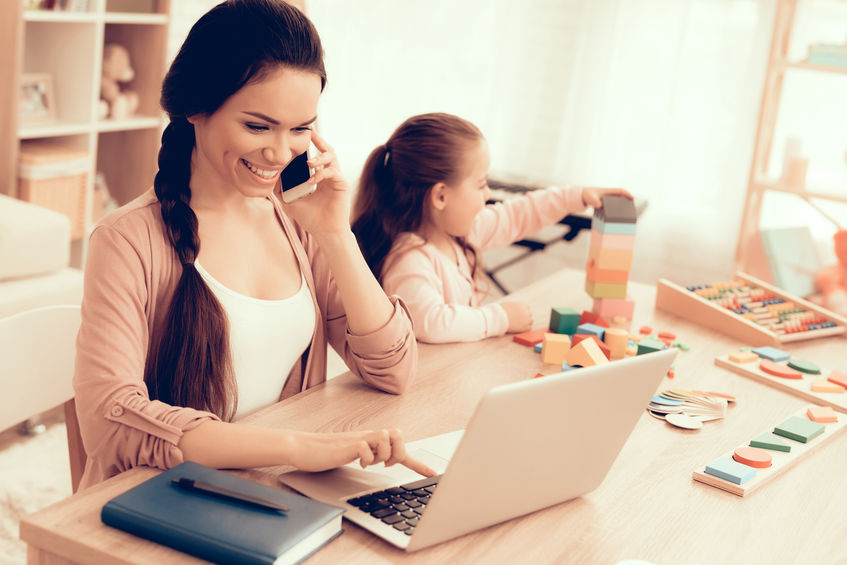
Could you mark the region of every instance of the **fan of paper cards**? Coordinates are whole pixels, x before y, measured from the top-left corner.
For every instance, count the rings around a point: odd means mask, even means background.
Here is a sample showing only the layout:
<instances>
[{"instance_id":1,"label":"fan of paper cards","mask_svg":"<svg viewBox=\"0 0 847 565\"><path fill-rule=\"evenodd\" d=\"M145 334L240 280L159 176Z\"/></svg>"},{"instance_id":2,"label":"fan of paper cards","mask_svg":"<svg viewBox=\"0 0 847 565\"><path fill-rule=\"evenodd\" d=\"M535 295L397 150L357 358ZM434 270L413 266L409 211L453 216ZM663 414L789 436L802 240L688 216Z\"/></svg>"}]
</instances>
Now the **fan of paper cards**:
<instances>
[{"instance_id":1,"label":"fan of paper cards","mask_svg":"<svg viewBox=\"0 0 847 565\"><path fill-rule=\"evenodd\" d=\"M656 418L665 420L674 426L686 429L700 429L704 422L720 419L726 416L728 404L736 401L735 397L722 393L691 390L672 389L663 391L658 395L653 397L647 408L648 413Z\"/></svg>"}]
</instances>

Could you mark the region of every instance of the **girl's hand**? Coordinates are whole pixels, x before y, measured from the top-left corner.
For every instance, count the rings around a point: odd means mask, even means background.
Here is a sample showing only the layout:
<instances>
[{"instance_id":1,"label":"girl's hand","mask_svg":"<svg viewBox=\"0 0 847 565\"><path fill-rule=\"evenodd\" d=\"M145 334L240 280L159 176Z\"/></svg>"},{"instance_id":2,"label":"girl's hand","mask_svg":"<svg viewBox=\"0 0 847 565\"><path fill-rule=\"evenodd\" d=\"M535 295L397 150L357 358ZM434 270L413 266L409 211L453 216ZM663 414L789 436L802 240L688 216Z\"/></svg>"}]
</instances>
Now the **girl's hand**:
<instances>
[{"instance_id":1,"label":"girl's hand","mask_svg":"<svg viewBox=\"0 0 847 565\"><path fill-rule=\"evenodd\" d=\"M530 308L528 303L522 302L499 302L506 312L508 319L508 333L518 333L531 330L533 323L533 319Z\"/></svg>"},{"instance_id":2,"label":"girl's hand","mask_svg":"<svg viewBox=\"0 0 847 565\"><path fill-rule=\"evenodd\" d=\"M602 202L601 198L606 195L612 195L623 196L632 200L634 196L625 189L616 188L583 187L581 194L583 202L586 206L590 206L594 208L602 208Z\"/></svg>"},{"instance_id":3,"label":"girl's hand","mask_svg":"<svg viewBox=\"0 0 847 565\"><path fill-rule=\"evenodd\" d=\"M388 467L398 463L428 478L437 474L433 469L407 454L402 432L397 427L389 430L330 433L315 433L291 432L293 438L292 457L291 464L301 470L315 472L336 468L358 459L362 468L382 462Z\"/></svg>"},{"instance_id":4,"label":"girl's hand","mask_svg":"<svg viewBox=\"0 0 847 565\"><path fill-rule=\"evenodd\" d=\"M308 161L310 167L314 168L315 172L308 182L317 184L316 192L287 204L283 202L283 209L307 231L318 237L325 235L337 234L350 229L350 192L348 184L340 172L335 151L313 129L310 140L321 153Z\"/></svg>"}]
</instances>

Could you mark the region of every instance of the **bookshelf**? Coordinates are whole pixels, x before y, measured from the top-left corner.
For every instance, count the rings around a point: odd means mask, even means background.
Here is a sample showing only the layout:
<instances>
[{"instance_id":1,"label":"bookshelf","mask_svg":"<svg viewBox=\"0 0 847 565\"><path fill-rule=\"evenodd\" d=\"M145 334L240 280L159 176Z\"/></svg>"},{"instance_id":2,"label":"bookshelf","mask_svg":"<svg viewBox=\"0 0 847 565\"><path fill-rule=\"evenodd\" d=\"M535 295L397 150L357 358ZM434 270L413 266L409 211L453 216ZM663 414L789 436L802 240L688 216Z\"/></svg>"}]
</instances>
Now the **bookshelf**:
<instances>
[{"instance_id":1,"label":"bookshelf","mask_svg":"<svg viewBox=\"0 0 847 565\"><path fill-rule=\"evenodd\" d=\"M91 159L85 194L86 210L86 225L89 229L99 218L94 206L94 184L97 173L103 174L111 196L120 204L126 203L149 187L156 170L156 159L163 122L158 103L161 81L166 71L166 53L170 15L170 0L87 0L84 11L67 12L63 11L23 10L21 0L0 2L0 81L8 86L0 96L0 194L17 196L17 161L22 141L33 140L56 141L73 148L86 151ZM139 107L132 117L120 120L98 118L99 90L103 45L116 42L129 50L135 78L124 86L139 94ZM48 122L19 124L19 95L22 74L47 72L53 81L55 117ZM71 252L73 265L80 267L84 259L87 236L73 240Z\"/></svg>"},{"instance_id":2,"label":"bookshelf","mask_svg":"<svg viewBox=\"0 0 847 565\"><path fill-rule=\"evenodd\" d=\"M780 193L792 195L813 209L827 221L839 227L839 223L831 213L831 207L836 203L847 204L847 186L840 186L835 189L822 187L808 187L803 183L789 182L768 174L783 91L783 84L790 73L821 73L832 75L832 80L847 80L847 66L827 65L793 59L788 55L798 7L798 0L776 0L776 10L754 149L735 257L736 269L770 281L771 276L764 258L765 254L759 233L764 199L768 193ZM847 26L843 40L847 41Z\"/></svg>"}]
</instances>

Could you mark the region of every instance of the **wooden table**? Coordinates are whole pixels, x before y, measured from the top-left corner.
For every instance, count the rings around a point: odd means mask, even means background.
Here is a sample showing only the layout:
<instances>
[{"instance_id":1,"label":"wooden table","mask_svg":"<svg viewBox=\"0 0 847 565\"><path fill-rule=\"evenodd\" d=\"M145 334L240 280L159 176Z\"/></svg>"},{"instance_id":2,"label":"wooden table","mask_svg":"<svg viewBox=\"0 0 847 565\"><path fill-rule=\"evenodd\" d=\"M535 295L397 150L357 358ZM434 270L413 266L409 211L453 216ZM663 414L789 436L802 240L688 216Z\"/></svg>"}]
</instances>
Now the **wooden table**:
<instances>
[{"instance_id":1,"label":"wooden table","mask_svg":"<svg viewBox=\"0 0 847 565\"><path fill-rule=\"evenodd\" d=\"M408 555L345 520L345 533L309 559L308 564L363 563L614 563L627 558L659 563L847 563L847 434L837 438L787 472L743 499L692 480L692 472L805 406L805 401L714 366L713 358L743 345L676 317L653 311L654 287L631 282L629 291L636 302L635 327L646 324L673 332L692 349L677 356L675 380L664 380L659 389L674 387L724 391L740 399L724 419L706 423L700 431L684 431L644 414L600 488L580 498ZM539 356L506 336L469 344L421 345L419 374L404 396L392 396L369 389L348 373L249 417L250 423L318 431L336 431L400 425L409 441L464 427L480 396L493 385L531 378L537 372L554 373L554 367L542 365ZM199 562L189 556L103 525L98 515L104 502L158 472L138 467L23 519L20 537L29 544L29 563L131 563L160 565ZM510 296L531 302L537 328L546 324L553 305L589 309L592 301L582 290L584 272L561 271ZM847 340L829 337L789 346L785 349L828 368L847 365ZM286 467L237 472L258 482L279 486L276 477ZM602 399L594 398L598 410L602 414Z\"/></svg>"}]
</instances>

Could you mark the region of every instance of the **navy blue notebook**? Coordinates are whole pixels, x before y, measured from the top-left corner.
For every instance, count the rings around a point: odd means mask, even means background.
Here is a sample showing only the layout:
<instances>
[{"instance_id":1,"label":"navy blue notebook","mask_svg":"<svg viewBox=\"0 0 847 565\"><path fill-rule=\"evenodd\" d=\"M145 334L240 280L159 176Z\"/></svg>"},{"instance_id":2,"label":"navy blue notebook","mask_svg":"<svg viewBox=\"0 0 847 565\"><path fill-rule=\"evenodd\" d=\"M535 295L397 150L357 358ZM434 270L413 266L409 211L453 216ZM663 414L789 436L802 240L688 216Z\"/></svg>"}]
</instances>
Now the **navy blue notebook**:
<instances>
[{"instance_id":1,"label":"navy blue notebook","mask_svg":"<svg viewBox=\"0 0 847 565\"><path fill-rule=\"evenodd\" d=\"M192 462L185 462L142 483L106 503L101 511L101 519L106 524L216 563L229 564L294 564L300 562L340 534L343 509L251 481ZM288 512L282 513L183 489L171 483L171 479L184 477L272 501L288 507Z\"/></svg>"}]
</instances>

